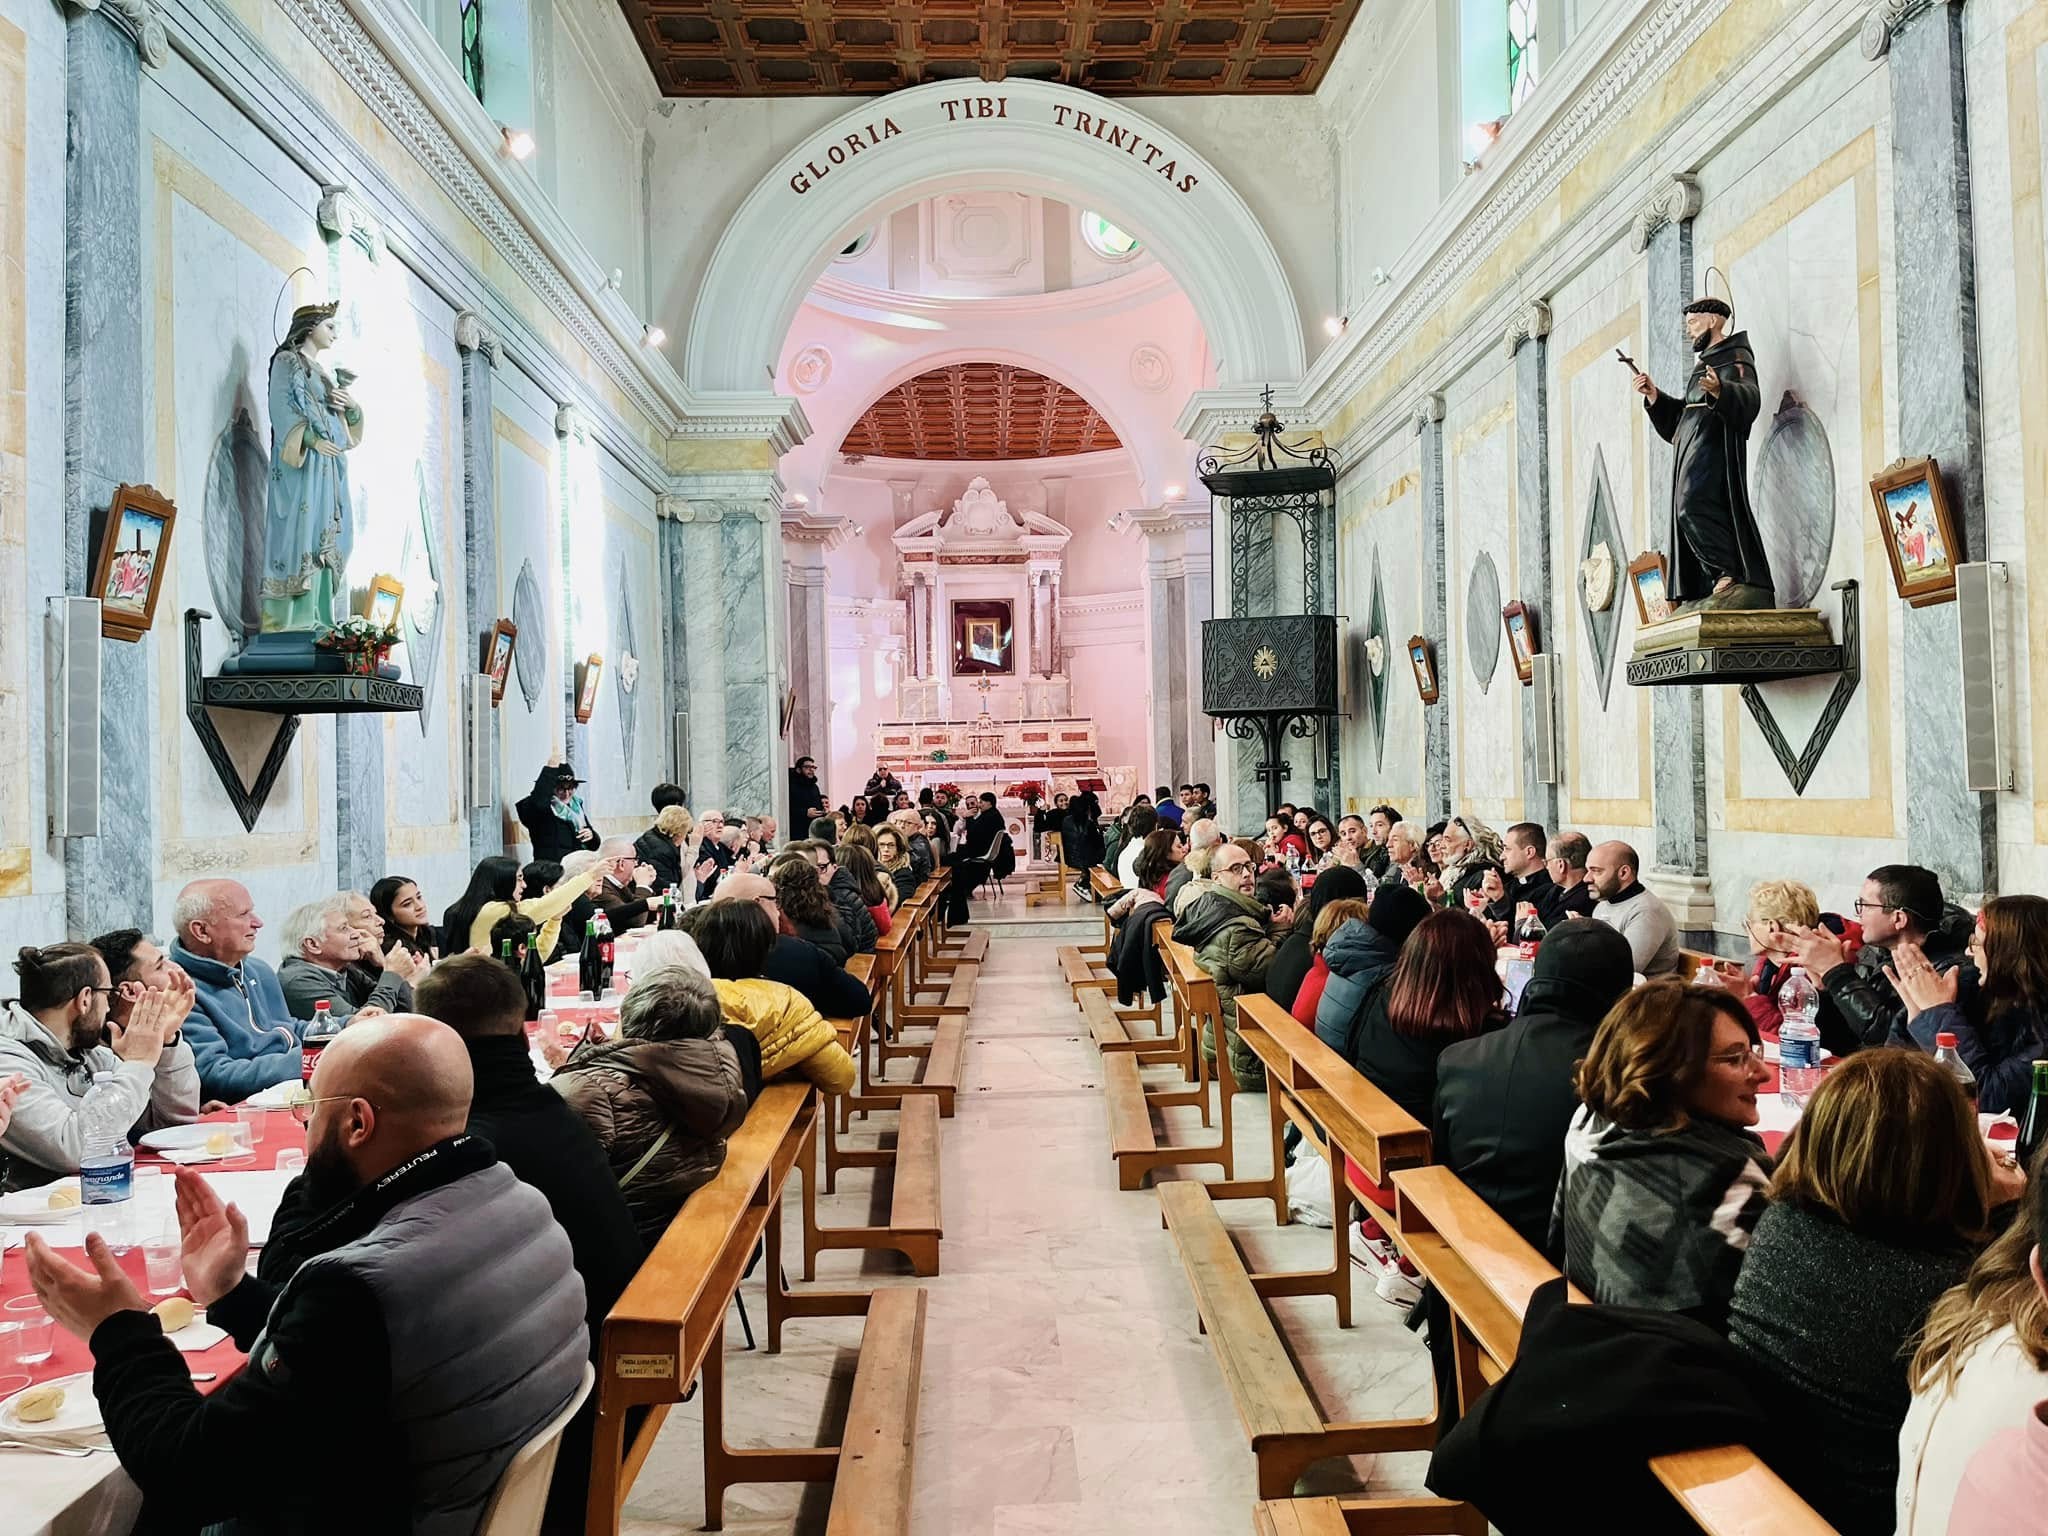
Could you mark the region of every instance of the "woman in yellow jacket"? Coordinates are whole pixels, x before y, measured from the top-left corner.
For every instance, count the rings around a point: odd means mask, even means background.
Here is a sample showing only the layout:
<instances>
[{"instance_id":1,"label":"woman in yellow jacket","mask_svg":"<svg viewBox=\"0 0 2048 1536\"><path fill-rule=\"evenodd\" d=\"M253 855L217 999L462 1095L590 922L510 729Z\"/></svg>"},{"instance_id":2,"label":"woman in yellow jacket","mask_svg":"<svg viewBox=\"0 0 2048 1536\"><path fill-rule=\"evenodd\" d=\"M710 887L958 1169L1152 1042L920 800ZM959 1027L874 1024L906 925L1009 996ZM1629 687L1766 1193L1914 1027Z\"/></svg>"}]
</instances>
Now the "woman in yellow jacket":
<instances>
[{"instance_id":1,"label":"woman in yellow jacket","mask_svg":"<svg viewBox=\"0 0 2048 1536\"><path fill-rule=\"evenodd\" d=\"M833 1095L853 1088L857 1073L852 1057L840 1043L836 1032L812 1004L790 986L765 979L760 973L776 934L773 922L755 900L714 900L693 914L692 933L711 971L727 1025L744 1028L759 1042L762 1080L770 1081L794 1071Z\"/></svg>"},{"instance_id":2,"label":"woman in yellow jacket","mask_svg":"<svg viewBox=\"0 0 2048 1536\"><path fill-rule=\"evenodd\" d=\"M490 953L490 934L497 921L517 911L537 925L542 956L552 953L562 917L600 877L601 869L593 865L574 876L565 876L550 889L525 900L520 867L516 859L492 855L480 861L465 892L444 914L444 943L452 953L463 943L476 952Z\"/></svg>"}]
</instances>

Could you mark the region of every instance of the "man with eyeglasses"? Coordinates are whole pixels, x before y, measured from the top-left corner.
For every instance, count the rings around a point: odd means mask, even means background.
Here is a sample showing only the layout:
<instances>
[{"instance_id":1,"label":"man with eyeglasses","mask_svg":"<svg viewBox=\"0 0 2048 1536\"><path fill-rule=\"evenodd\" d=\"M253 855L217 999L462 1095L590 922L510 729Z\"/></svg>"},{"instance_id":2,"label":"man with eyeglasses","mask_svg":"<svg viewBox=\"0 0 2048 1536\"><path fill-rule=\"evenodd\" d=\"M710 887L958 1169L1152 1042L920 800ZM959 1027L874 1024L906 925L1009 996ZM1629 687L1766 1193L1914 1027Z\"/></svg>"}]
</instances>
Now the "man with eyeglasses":
<instances>
[{"instance_id":1,"label":"man with eyeglasses","mask_svg":"<svg viewBox=\"0 0 2048 1536\"><path fill-rule=\"evenodd\" d=\"M1242 1041L1237 1030L1235 1000L1241 993L1262 991L1277 947L1273 929L1291 925L1292 909L1271 912L1256 896L1257 871L1251 854L1238 842L1223 842L1211 856L1208 878L1193 880L1184 891L1175 921L1173 939L1194 949L1198 965L1215 980L1223 1018L1231 1068L1241 1090L1260 1093L1266 1084L1263 1063ZM1214 1062L1217 1048L1210 1024L1204 1023L1204 1057Z\"/></svg>"},{"instance_id":2,"label":"man with eyeglasses","mask_svg":"<svg viewBox=\"0 0 2048 1536\"><path fill-rule=\"evenodd\" d=\"M140 1487L152 1528L187 1529L224 1521L241 1528L379 1532L473 1530L496 1482L519 1448L562 1410L577 1389L590 1351L585 1294L568 1241L542 1194L519 1180L483 1139L467 1134L473 1072L461 1038L422 1015L393 1015L352 1025L321 1052L312 1085L306 1169L287 1192L254 1276L247 1275L248 1222L191 1169L175 1169L185 1288L250 1356L246 1366L210 1396L202 1397L186 1364L98 1233L87 1239L88 1269L31 1238L28 1273L49 1315L93 1348L93 1392L122 1467ZM311 1426L318 1468L297 1451Z\"/></svg>"},{"instance_id":3,"label":"man with eyeglasses","mask_svg":"<svg viewBox=\"0 0 2048 1536\"><path fill-rule=\"evenodd\" d=\"M1916 865L1890 865L1871 870L1853 907L1865 944L1852 956L1839 937L1822 927L1787 929L1797 939L1797 959L1810 978L1826 992L1863 1046L1911 1043L1905 1005L1884 973L1898 945L1915 945L1923 959L1914 961L1942 974L1964 964L1974 923L1970 913L1945 901L1937 874Z\"/></svg>"},{"instance_id":4,"label":"man with eyeglasses","mask_svg":"<svg viewBox=\"0 0 2048 1536\"><path fill-rule=\"evenodd\" d=\"M868 986L836 963L821 949L798 936L784 931L774 884L764 876L748 873L734 873L725 878L711 905L729 902L751 901L758 905L776 927L776 936L763 965L762 976L793 988L826 1018L857 1017L867 1012L871 1001Z\"/></svg>"}]
</instances>

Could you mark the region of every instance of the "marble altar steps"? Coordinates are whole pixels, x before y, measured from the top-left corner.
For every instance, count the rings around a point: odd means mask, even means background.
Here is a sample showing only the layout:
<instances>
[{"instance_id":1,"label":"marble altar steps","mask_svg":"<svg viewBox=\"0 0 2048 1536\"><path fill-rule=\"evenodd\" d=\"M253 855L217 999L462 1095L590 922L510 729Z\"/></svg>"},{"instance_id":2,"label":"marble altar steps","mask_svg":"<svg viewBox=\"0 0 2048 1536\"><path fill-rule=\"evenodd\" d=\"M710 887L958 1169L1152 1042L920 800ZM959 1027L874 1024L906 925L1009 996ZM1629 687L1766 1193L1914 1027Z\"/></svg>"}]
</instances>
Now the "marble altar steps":
<instances>
[{"instance_id":1,"label":"marble altar steps","mask_svg":"<svg viewBox=\"0 0 2048 1536\"><path fill-rule=\"evenodd\" d=\"M1317 1464L1344 1457L1433 1448L1449 1402L1418 1416L1355 1420L1320 1403L1297 1364L1298 1352L1271 1305L1276 1298L1330 1296L1341 1330L1353 1326L1349 1215L1331 1228L1329 1262L1305 1270L1262 1272L1246 1263L1216 1207L1223 1200L1270 1200L1277 1226L1290 1224L1282 1138L1290 1122L1303 1133L1302 1149L1340 1172L1339 1209L1347 1212L1360 1179L1394 1192L1397 1212L1380 1220L1403 1254L1445 1299L1456 1331L1454 1387L1461 1412L1511 1365L1530 1294L1557 1273L1451 1172L1429 1165L1430 1133L1284 1010L1260 994L1235 999L1239 1035L1264 1068L1269 1160L1266 1175L1240 1176L1231 1157L1230 1122L1240 1090L1226 1049L1208 1063L1200 1046L1205 1024L1219 1043L1223 1032L1214 987L1162 915L1151 930L1167 975L1170 1016L1157 1024L1116 1008L1104 942L1059 946L1056 964L1101 1054L1119 1188L1134 1191L1162 1167L1214 1165L1220 1178L1165 1178L1154 1183L1161 1217L1180 1255L1193 1300L1254 1460L1258 1498L1254 1527L1263 1536L1483 1536L1488 1522L1471 1504L1431 1496L1292 1498L1298 1481ZM1652 1460L1651 1468L1708 1536L1760 1532L1823 1536L1830 1528L1744 1446L1727 1446ZM1199 1108L1206 1128L1213 1108L1223 1125L1221 1143L1167 1143L1153 1112L1173 1103Z\"/></svg>"}]
</instances>

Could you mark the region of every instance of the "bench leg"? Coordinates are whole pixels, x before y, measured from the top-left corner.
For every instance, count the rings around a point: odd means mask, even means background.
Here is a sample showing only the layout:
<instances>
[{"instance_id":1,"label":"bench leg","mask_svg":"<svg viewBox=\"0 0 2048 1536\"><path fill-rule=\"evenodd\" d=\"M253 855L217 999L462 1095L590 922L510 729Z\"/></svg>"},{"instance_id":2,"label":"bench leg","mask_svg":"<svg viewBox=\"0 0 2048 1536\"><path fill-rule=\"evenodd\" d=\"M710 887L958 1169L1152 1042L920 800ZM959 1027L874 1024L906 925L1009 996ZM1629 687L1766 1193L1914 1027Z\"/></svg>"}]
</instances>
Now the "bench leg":
<instances>
[{"instance_id":1,"label":"bench leg","mask_svg":"<svg viewBox=\"0 0 2048 1536\"><path fill-rule=\"evenodd\" d=\"M702 1370L706 1530L721 1530L725 1490L736 1484L752 1482L831 1482L837 1474L841 1447L734 1448L726 1443L723 1433L724 1381L725 1362L722 1338L707 1351Z\"/></svg>"},{"instance_id":2,"label":"bench leg","mask_svg":"<svg viewBox=\"0 0 2048 1536\"><path fill-rule=\"evenodd\" d=\"M1253 1443L1257 1467L1257 1498L1264 1499L1290 1498L1299 1479L1312 1465L1325 1460L1386 1452L1433 1449L1437 1438L1437 1417L1333 1425L1314 1435L1278 1435Z\"/></svg>"}]
</instances>

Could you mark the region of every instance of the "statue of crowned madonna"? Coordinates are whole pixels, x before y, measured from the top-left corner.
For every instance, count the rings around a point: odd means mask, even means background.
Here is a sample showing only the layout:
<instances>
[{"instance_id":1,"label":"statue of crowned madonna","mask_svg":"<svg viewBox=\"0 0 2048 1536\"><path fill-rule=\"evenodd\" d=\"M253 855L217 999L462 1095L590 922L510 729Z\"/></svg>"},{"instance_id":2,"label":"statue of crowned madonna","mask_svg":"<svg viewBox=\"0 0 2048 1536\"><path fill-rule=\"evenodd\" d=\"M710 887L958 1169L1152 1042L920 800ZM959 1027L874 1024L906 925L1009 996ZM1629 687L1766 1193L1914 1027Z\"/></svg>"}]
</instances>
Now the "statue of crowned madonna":
<instances>
[{"instance_id":1,"label":"statue of crowned madonna","mask_svg":"<svg viewBox=\"0 0 2048 1536\"><path fill-rule=\"evenodd\" d=\"M347 389L354 376L342 368L330 373L319 356L334 344L337 302L299 306L269 363L268 392L271 443L260 597L263 634L326 630L348 614L350 596L346 571L352 540L347 453L363 439L364 416Z\"/></svg>"}]
</instances>

